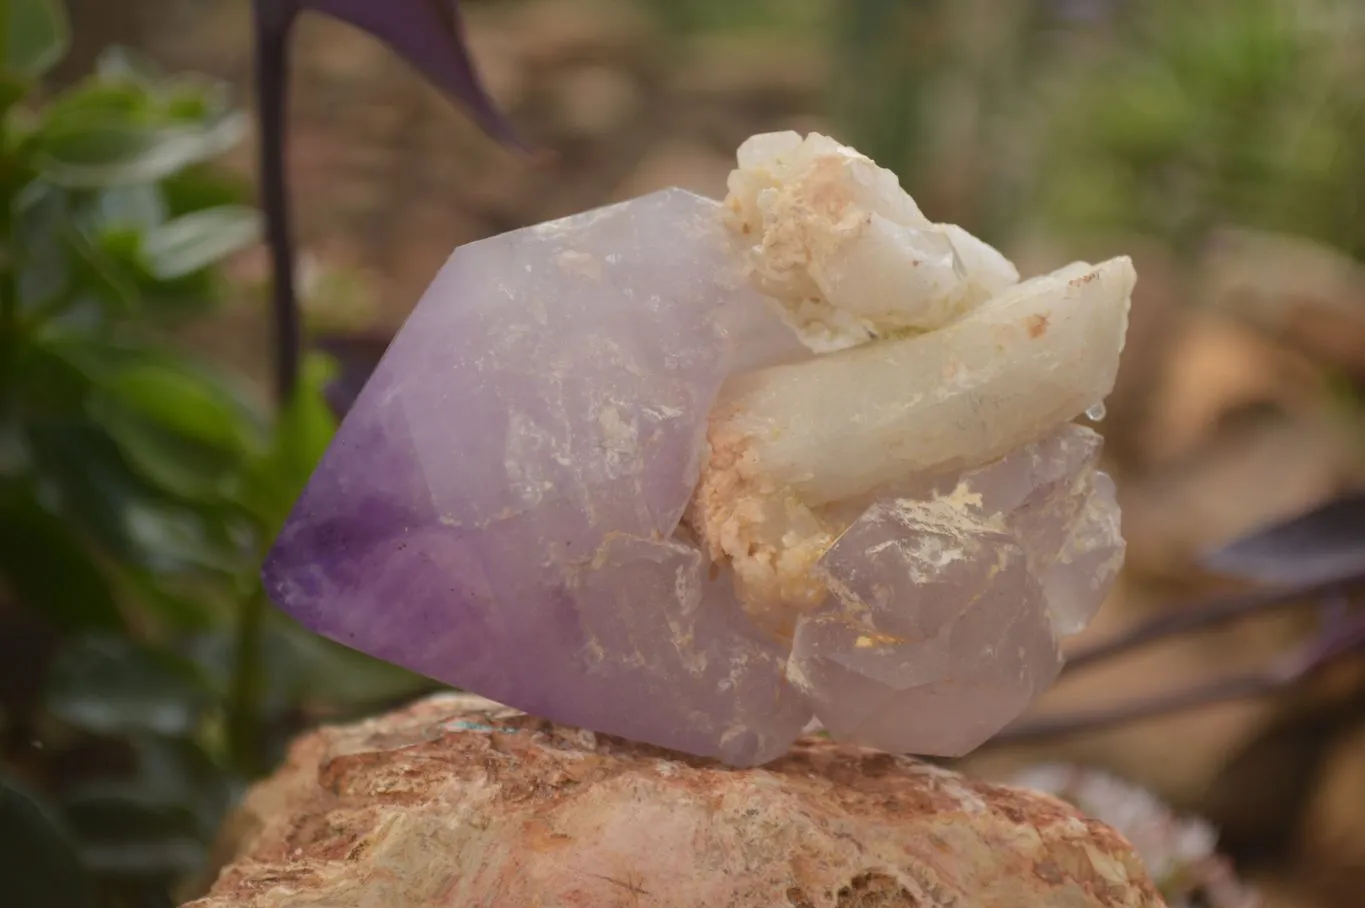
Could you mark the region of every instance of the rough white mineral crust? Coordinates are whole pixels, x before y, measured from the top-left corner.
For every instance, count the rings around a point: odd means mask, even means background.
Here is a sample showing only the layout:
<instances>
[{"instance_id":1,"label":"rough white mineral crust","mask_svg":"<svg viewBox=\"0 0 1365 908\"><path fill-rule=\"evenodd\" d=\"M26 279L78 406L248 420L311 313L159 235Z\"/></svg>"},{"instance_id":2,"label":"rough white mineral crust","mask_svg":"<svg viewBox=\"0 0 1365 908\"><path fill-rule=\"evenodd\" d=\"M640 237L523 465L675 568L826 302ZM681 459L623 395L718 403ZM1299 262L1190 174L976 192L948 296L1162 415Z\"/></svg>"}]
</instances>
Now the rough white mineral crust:
<instances>
[{"instance_id":1,"label":"rough white mineral crust","mask_svg":"<svg viewBox=\"0 0 1365 908\"><path fill-rule=\"evenodd\" d=\"M782 305L789 324L818 353L849 347L879 336L937 328L1019 279L1016 269L1002 254L957 226L930 223L893 174L852 149L822 135L784 132L753 136L738 149L738 167L729 177L726 205L758 287Z\"/></svg>"}]
</instances>

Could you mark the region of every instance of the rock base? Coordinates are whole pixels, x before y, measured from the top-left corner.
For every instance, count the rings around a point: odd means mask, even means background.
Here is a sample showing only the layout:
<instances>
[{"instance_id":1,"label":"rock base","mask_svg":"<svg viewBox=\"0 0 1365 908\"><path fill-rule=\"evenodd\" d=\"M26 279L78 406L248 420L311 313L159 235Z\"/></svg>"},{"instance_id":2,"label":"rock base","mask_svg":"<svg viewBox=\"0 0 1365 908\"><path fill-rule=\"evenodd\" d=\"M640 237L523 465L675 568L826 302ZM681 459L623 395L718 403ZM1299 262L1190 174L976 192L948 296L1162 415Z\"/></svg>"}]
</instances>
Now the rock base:
<instances>
[{"instance_id":1,"label":"rock base","mask_svg":"<svg viewBox=\"0 0 1365 908\"><path fill-rule=\"evenodd\" d=\"M740 770L535 719L480 698L449 693L356 725L319 729L296 742L284 767L250 792L236 821L232 854L209 893L185 908L475 908L963 908L1157 908L1164 905L1129 844L1112 830L1046 795L978 782L918 761L805 738L789 755L760 769Z\"/></svg>"}]
</instances>

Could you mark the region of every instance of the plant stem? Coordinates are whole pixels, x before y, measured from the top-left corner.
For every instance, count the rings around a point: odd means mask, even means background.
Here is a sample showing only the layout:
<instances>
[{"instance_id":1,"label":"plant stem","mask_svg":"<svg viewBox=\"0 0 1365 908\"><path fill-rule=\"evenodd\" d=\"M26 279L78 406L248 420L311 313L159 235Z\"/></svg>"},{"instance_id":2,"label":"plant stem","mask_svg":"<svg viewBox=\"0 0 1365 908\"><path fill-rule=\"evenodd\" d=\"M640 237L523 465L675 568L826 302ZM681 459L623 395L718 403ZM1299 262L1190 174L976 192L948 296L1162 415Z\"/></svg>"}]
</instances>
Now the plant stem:
<instances>
[{"instance_id":1,"label":"plant stem","mask_svg":"<svg viewBox=\"0 0 1365 908\"><path fill-rule=\"evenodd\" d=\"M257 0L254 6L255 20L257 113L260 131L259 162L267 241L271 259L275 365L275 393L277 409L282 412L295 395L300 371L302 336L295 287L284 150L288 79L288 41L297 8ZM259 581L252 577L249 591L240 601L236 617L232 671L227 712L227 730L230 755L236 769L249 776L262 769L263 636L267 601Z\"/></svg>"},{"instance_id":2,"label":"plant stem","mask_svg":"<svg viewBox=\"0 0 1365 908\"><path fill-rule=\"evenodd\" d=\"M13 343L18 321L18 307L15 263L13 259L12 234L7 211L0 226L0 348L5 351L4 361L9 362L9 346Z\"/></svg>"},{"instance_id":3,"label":"plant stem","mask_svg":"<svg viewBox=\"0 0 1365 908\"><path fill-rule=\"evenodd\" d=\"M300 370L302 335L295 285L293 245L290 227L285 155L285 124L288 88L288 42L294 15L271 14L259 0L256 5L256 72L257 112L260 130L259 162L266 235L271 260L272 286L271 300L274 327L276 399L283 407L293 396Z\"/></svg>"},{"instance_id":4,"label":"plant stem","mask_svg":"<svg viewBox=\"0 0 1365 908\"><path fill-rule=\"evenodd\" d=\"M992 738L991 745L1004 745L1050 739L1100 730L1144 719L1168 715L1214 704L1278 693L1300 683L1343 656L1365 649L1365 611L1348 615L1331 616L1317 637L1263 669L1214 680L1197 686L1091 709L1021 720ZM1219 614L1220 619L1231 617L1228 609ZM1279 604L1279 600L1269 600L1266 604ZM1199 625L1183 625L1182 630Z\"/></svg>"},{"instance_id":5,"label":"plant stem","mask_svg":"<svg viewBox=\"0 0 1365 908\"><path fill-rule=\"evenodd\" d=\"M247 777L253 776L261 770L263 754L261 736L262 723L261 706L264 692L263 639L265 616L265 595L260 583L255 582L251 591L239 604L235 629L233 662L227 714L227 735L230 758L235 769Z\"/></svg>"},{"instance_id":6,"label":"plant stem","mask_svg":"<svg viewBox=\"0 0 1365 908\"><path fill-rule=\"evenodd\" d=\"M19 330L18 266L12 218L13 198L6 192L0 194L0 205L4 206L0 214L0 420L7 416L10 403L8 391L15 362L18 358ZM0 185L7 185L6 174L2 172L7 163L0 160ZM0 131L0 144L5 140Z\"/></svg>"},{"instance_id":7,"label":"plant stem","mask_svg":"<svg viewBox=\"0 0 1365 908\"><path fill-rule=\"evenodd\" d=\"M1024 743L1096 731L1145 719L1168 715L1219 703L1248 698L1277 691L1287 682L1274 670L1245 673L1198 686L1113 705L1026 720L1007 728L990 740L991 745L1002 745Z\"/></svg>"},{"instance_id":8,"label":"plant stem","mask_svg":"<svg viewBox=\"0 0 1365 908\"><path fill-rule=\"evenodd\" d=\"M1230 622L1249 615L1313 604L1330 595L1365 586L1365 576L1333 579L1289 588L1280 588L1220 597L1190 604L1129 628L1113 638L1068 655L1065 673L1070 674L1096 663L1172 637Z\"/></svg>"}]
</instances>

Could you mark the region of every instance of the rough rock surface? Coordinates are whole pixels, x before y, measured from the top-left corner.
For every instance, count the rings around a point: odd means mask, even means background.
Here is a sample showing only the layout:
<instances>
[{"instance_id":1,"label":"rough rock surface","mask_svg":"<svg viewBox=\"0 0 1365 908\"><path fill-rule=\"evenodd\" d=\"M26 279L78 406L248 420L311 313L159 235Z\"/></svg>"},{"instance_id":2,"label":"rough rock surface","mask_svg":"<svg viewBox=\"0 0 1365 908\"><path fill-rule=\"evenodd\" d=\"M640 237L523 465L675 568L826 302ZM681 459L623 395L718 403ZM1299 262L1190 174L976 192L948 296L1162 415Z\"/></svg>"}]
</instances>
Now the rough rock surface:
<instances>
[{"instance_id":1,"label":"rough rock surface","mask_svg":"<svg viewBox=\"0 0 1365 908\"><path fill-rule=\"evenodd\" d=\"M1130 845L1112 830L1048 796L975 781L913 760L807 738L782 759L760 769L741 770L544 722L470 695L441 695L372 721L314 732L297 741L284 768L248 794L231 857L208 895L185 908L407 908L411 906L550 908L969 908L1157 908L1163 904Z\"/></svg>"}]
</instances>

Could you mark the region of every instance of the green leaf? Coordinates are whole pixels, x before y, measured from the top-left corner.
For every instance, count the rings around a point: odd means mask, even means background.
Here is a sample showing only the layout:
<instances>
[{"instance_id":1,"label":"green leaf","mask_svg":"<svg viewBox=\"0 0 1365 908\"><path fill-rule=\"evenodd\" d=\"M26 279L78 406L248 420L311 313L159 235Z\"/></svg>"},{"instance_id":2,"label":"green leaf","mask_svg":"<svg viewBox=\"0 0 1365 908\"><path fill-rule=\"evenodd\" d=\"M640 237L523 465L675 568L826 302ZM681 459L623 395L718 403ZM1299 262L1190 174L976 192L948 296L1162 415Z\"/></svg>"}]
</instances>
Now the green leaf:
<instances>
[{"instance_id":1,"label":"green leaf","mask_svg":"<svg viewBox=\"0 0 1365 908\"><path fill-rule=\"evenodd\" d=\"M160 111L170 122L201 124L215 120L231 109L231 89L228 83L196 74L181 73L161 80L156 91Z\"/></svg>"},{"instance_id":2,"label":"green leaf","mask_svg":"<svg viewBox=\"0 0 1365 908\"><path fill-rule=\"evenodd\" d=\"M21 310L27 312L46 306L59 297L71 286L72 279L69 249L64 233L68 225L69 211L66 193L44 181L35 181L26 186L16 197L13 204L13 226L18 266L18 290Z\"/></svg>"},{"instance_id":3,"label":"green leaf","mask_svg":"<svg viewBox=\"0 0 1365 908\"><path fill-rule=\"evenodd\" d=\"M212 761L199 745L189 740L140 735L131 738L136 770L131 776L85 782L71 789L61 801L64 812L89 867L107 875L179 876L195 868L205 855L205 844L213 839L229 806L241 792L241 782Z\"/></svg>"},{"instance_id":4,"label":"green leaf","mask_svg":"<svg viewBox=\"0 0 1365 908\"><path fill-rule=\"evenodd\" d=\"M172 217L220 206L246 204L252 200L254 193L250 180L243 175L207 164L200 164L191 166L168 177L160 186Z\"/></svg>"},{"instance_id":5,"label":"green leaf","mask_svg":"<svg viewBox=\"0 0 1365 908\"><path fill-rule=\"evenodd\" d=\"M300 491L330 444L336 430L336 418L325 399L324 390L337 373L333 359L320 354L310 354L304 362L297 391L282 413L276 432L275 455L279 469Z\"/></svg>"},{"instance_id":6,"label":"green leaf","mask_svg":"<svg viewBox=\"0 0 1365 908\"><path fill-rule=\"evenodd\" d=\"M41 479L46 473L39 440L34 437L35 428L41 435L43 424L63 418L79 418L83 413L90 387L88 379L62 359L53 355L39 342L36 333L27 336L17 346L10 375L19 418L23 425L23 446L28 452L27 461L36 465L36 476Z\"/></svg>"},{"instance_id":7,"label":"green leaf","mask_svg":"<svg viewBox=\"0 0 1365 908\"><path fill-rule=\"evenodd\" d=\"M31 471L33 463L31 447L21 425L13 420L2 420L0 424L0 476L17 476L27 474Z\"/></svg>"},{"instance_id":8,"label":"green leaf","mask_svg":"<svg viewBox=\"0 0 1365 908\"><path fill-rule=\"evenodd\" d=\"M130 48L121 46L115 46L104 49L96 60L95 73L101 81L128 82L143 86L154 86L165 78L165 73L150 59Z\"/></svg>"},{"instance_id":9,"label":"green leaf","mask_svg":"<svg viewBox=\"0 0 1365 908\"><path fill-rule=\"evenodd\" d=\"M272 613L262 639L263 688L264 696L263 710L267 716L278 716L305 706L332 712L356 712L417 697L441 686L435 681L318 636L280 613ZM231 680L236 640L226 631L214 631L195 638L192 655L219 687L227 687Z\"/></svg>"},{"instance_id":10,"label":"green leaf","mask_svg":"<svg viewBox=\"0 0 1365 908\"><path fill-rule=\"evenodd\" d=\"M62 630L116 630L124 625L108 580L84 543L74 535L67 524L42 507L25 489L0 489L0 576L19 602Z\"/></svg>"},{"instance_id":11,"label":"green leaf","mask_svg":"<svg viewBox=\"0 0 1365 908\"><path fill-rule=\"evenodd\" d=\"M197 732L212 698L194 664L165 650L140 645L121 637L85 637L72 641L58 653L47 684L47 707L55 717L73 726L97 734L122 736L137 733L149 733L174 737L188 737Z\"/></svg>"},{"instance_id":12,"label":"green leaf","mask_svg":"<svg viewBox=\"0 0 1365 908\"><path fill-rule=\"evenodd\" d=\"M94 888L68 836L48 810L30 794L8 779L0 778L0 830L4 830L4 845L0 849L0 880L4 880L4 903L11 908L97 908L98 904Z\"/></svg>"},{"instance_id":13,"label":"green leaf","mask_svg":"<svg viewBox=\"0 0 1365 908\"><path fill-rule=\"evenodd\" d=\"M243 391L230 385L225 378L190 362L148 350L139 355L124 354L122 363L101 372L100 393L120 408L136 413L184 437L213 448L244 454L262 443L261 430L262 419Z\"/></svg>"},{"instance_id":14,"label":"green leaf","mask_svg":"<svg viewBox=\"0 0 1365 908\"><path fill-rule=\"evenodd\" d=\"M230 513L220 510L198 508L149 496L134 500L125 512L126 525L132 542L141 556L141 562L151 569L168 572L203 571L226 575L240 575L245 567L244 562L251 539Z\"/></svg>"},{"instance_id":15,"label":"green leaf","mask_svg":"<svg viewBox=\"0 0 1365 908\"><path fill-rule=\"evenodd\" d=\"M72 277L76 280L77 292L73 294L74 301L94 301L103 312L118 315L126 315L137 311L139 303L137 288L130 278L107 253L106 247L93 245L88 238L74 229L63 230L62 241L71 256Z\"/></svg>"},{"instance_id":16,"label":"green leaf","mask_svg":"<svg viewBox=\"0 0 1365 908\"><path fill-rule=\"evenodd\" d=\"M106 399L91 402L90 411L93 419L110 435L132 467L154 485L176 497L192 501L211 502L220 498L227 491L230 478L240 459L229 452L207 446L169 430L163 425L124 409L109 405Z\"/></svg>"},{"instance_id":17,"label":"green leaf","mask_svg":"<svg viewBox=\"0 0 1365 908\"><path fill-rule=\"evenodd\" d=\"M182 436L208 446L239 454L264 447L265 417L256 400L227 376L160 348L132 340L54 334L40 338L41 350L87 379L102 402L150 420Z\"/></svg>"},{"instance_id":18,"label":"green leaf","mask_svg":"<svg viewBox=\"0 0 1365 908\"><path fill-rule=\"evenodd\" d=\"M168 75L124 49L114 48L103 53L97 63L95 74L55 97L46 109L43 121L50 127L57 124L94 121L153 127L187 127L207 129L220 122L231 109L229 83L195 74Z\"/></svg>"},{"instance_id":19,"label":"green leaf","mask_svg":"<svg viewBox=\"0 0 1365 908\"><path fill-rule=\"evenodd\" d=\"M300 702L321 703L347 707L368 707L408 699L433 690L440 685L430 679L316 635L291 622L274 632L280 644L266 647L267 658L282 658L285 662L274 667L278 677L290 679L290 689Z\"/></svg>"},{"instance_id":20,"label":"green leaf","mask_svg":"<svg viewBox=\"0 0 1365 908\"><path fill-rule=\"evenodd\" d=\"M40 76L62 59L69 45L69 26L63 4L57 0L5 0L0 12L3 17L3 70L32 78Z\"/></svg>"},{"instance_id":21,"label":"green leaf","mask_svg":"<svg viewBox=\"0 0 1365 908\"><path fill-rule=\"evenodd\" d=\"M91 871L105 877L171 879L182 877L200 869L207 855L207 845L189 825L193 820L183 808L154 806L111 793L102 799L93 799L67 808L79 839L79 854L82 861Z\"/></svg>"},{"instance_id":22,"label":"green leaf","mask_svg":"<svg viewBox=\"0 0 1365 908\"><path fill-rule=\"evenodd\" d=\"M202 867L207 854L207 845L191 836L162 833L146 829L147 821L140 818L136 826L118 837L83 843L80 848L80 858L94 872L113 878L149 878L156 881L187 876Z\"/></svg>"},{"instance_id":23,"label":"green leaf","mask_svg":"<svg viewBox=\"0 0 1365 908\"><path fill-rule=\"evenodd\" d=\"M40 480L55 498L55 508L114 556L144 569L169 573L200 571L235 574L242 572L245 540L241 529L223 513L172 500L132 469L117 445L95 425L72 420L32 425L29 430L35 460L40 466Z\"/></svg>"},{"instance_id":24,"label":"green leaf","mask_svg":"<svg viewBox=\"0 0 1365 908\"><path fill-rule=\"evenodd\" d=\"M261 521L264 530L269 536L278 532L295 500L312 474L335 434L336 419L322 392L336 371L334 361L320 354L310 354L305 361L293 399L284 407L276 423L273 440L266 454L249 466L243 490L243 505Z\"/></svg>"},{"instance_id":25,"label":"green leaf","mask_svg":"<svg viewBox=\"0 0 1365 908\"><path fill-rule=\"evenodd\" d=\"M135 565L119 564L119 575L129 591L146 609L145 614L174 631L199 632L214 626L231 607L223 600L234 591L217 582L194 578L177 577L139 567Z\"/></svg>"},{"instance_id":26,"label":"green leaf","mask_svg":"<svg viewBox=\"0 0 1365 908\"><path fill-rule=\"evenodd\" d=\"M164 224L168 215L167 205L158 186L154 184L137 184L107 189L99 193L96 205L97 217L94 225L97 230L105 230L114 227L130 228L142 232L150 231Z\"/></svg>"},{"instance_id":27,"label":"green leaf","mask_svg":"<svg viewBox=\"0 0 1365 908\"><path fill-rule=\"evenodd\" d=\"M93 301L106 313L126 314L136 309L137 287L103 249L92 243L89 232L78 229L79 217L67 192L43 180L35 180L21 192L15 206L15 232L19 261L19 291L22 310L27 313L40 312L39 321L64 313L67 309ZM99 213L84 219L99 228ZM104 227L105 237L115 235L118 230ZM126 199L120 205L132 204Z\"/></svg>"},{"instance_id":28,"label":"green leaf","mask_svg":"<svg viewBox=\"0 0 1365 908\"><path fill-rule=\"evenodd\" d=\"M49 420L31 425L29 432L35 461L39 466L39 482L57 498L56 510L118 558L143 563L143 554L132 537L127 514L147 493L127 466L113 442L88 421L74 419Z\"/></svg>"},{"instance_id":29,"label":"green leaf","mask_svg":"<svg viewBox=\"0 0 1365 908\"><path fill-rule=\"evenodd\" d=\"M187 166L215 158L234 146L243 134L245 121L241 114L231 114L206 127L149 125L108 117L99 119L69 117L59 118L45 125L35 137L34 162L47 178L60 185L75 188L101 188L160 180Z\"/></svg>"},{"instance_id":30,"label":"green leaf","mask_svg":"<svg viewBox=\"0 0 1365 908\"><path fill-rule=\"evenodd\" d=\"M242 792L245 783L213 759L197 741L150 736L138 736L132 740L137 760L136 782L146 799L155 802L187 805L196 814L199 832L206 840L218 833L223 815Z\"/></svg>"},{"instance_id":31,"label":"green leaf","mask_svg":"<svg viewBox=\"0 0 1365 908\"><path fill-rule=\"evenodd\" d=\"M182 216L149 232L144 240L143 251L149 271L160 280L174 280L204 268L255 243L260 238L261 224L259 213L254 208L232 205L204 210Z\"/></svg>"},{"instance_id":32,"label":"green leaf","mask_svg":"<svg viewBox=\"0 0 1365 908\"><path fill-rule=\"evenodd\" d=\"M95 120L102 122L126 122L130 124L157 125L154 97L142 86L129 82L109 82L87 79L53 98L44 111L42 121L49 128L55 124Z\"/></svg>"},{"instance_id":33,"label":"green leaf","mask_svg":"<svg viewBox=\"0 0 1365 908\"><path fill-rule=\"evenodd\" d=\"M7 72L0 71L0 116L4 115L11 108L25 97L30 87L26 80Z\"/></svg>"}]
</instances>

